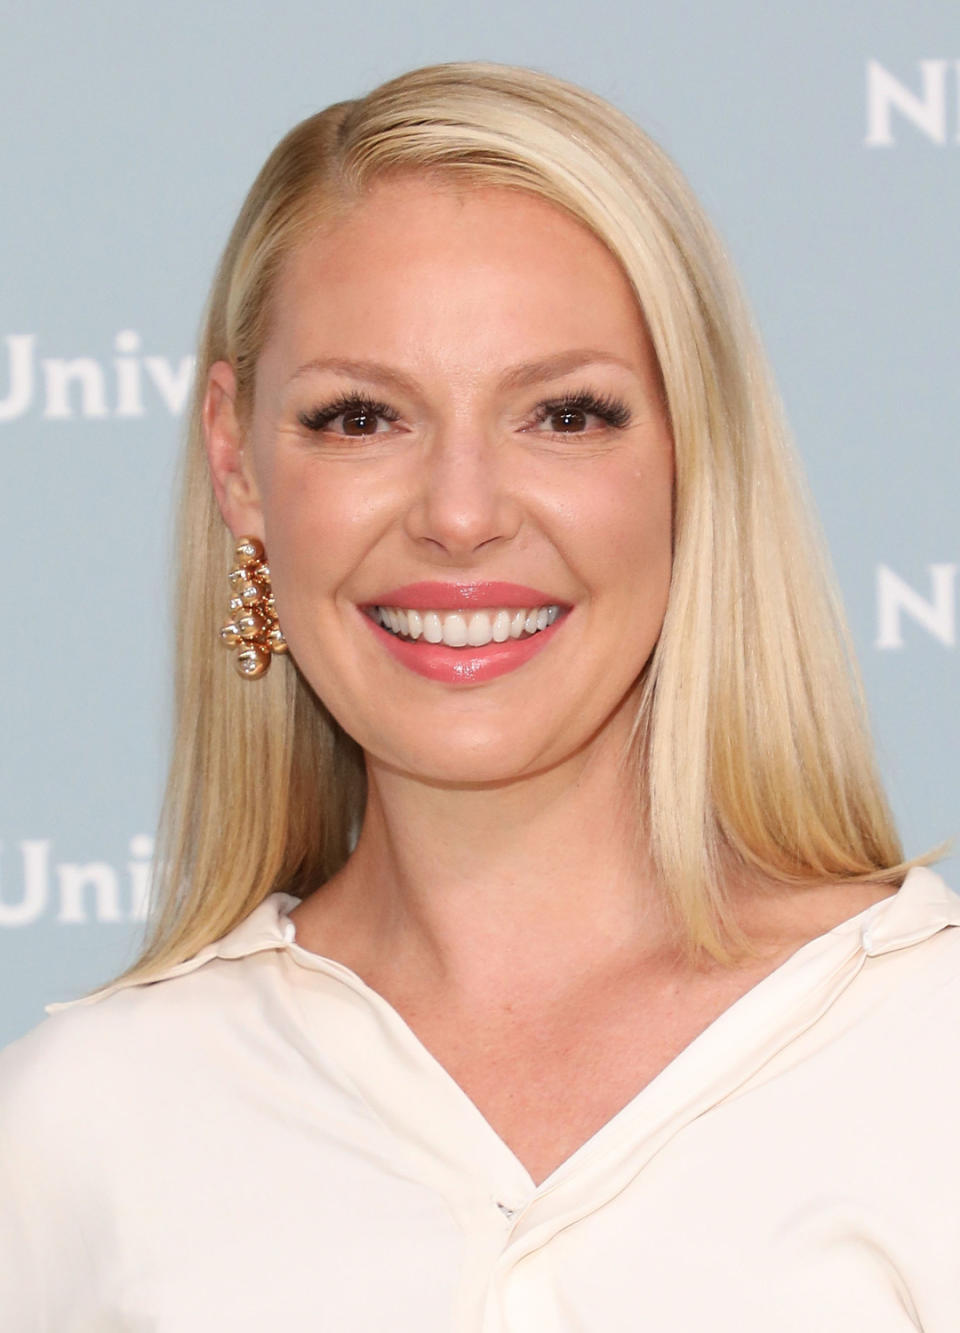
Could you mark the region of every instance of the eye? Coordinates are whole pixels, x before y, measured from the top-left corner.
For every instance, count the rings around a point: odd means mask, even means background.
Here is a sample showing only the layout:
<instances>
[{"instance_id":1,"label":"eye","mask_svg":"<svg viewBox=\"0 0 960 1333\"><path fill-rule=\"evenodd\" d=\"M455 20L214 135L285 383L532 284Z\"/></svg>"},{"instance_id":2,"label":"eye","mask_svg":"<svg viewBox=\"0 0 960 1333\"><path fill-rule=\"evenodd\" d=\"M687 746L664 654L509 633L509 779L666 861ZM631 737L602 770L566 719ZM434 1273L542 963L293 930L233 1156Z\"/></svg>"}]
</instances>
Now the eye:
<instances>
[{"instance_id":1,"label":"eye","mask_svg":"<svg viewBox=\"0 0 960 1333\"><path fill-rule=\"evenodd\" d=\"M384 432L378 431L378 417L393 423L400 415L388 405L357 392L339 396L339 397L310 411L299 414L298 420L305 429L320 433L342 417L342 429L331 432L354 438L367 437Z\"/></svg>"},{"instance_id":2,"label":"eye","mask_svg":"<svg viewBox=\"0 0 960 1333\"><path fill-rule=\"evenodd\" d=\"M630 419L630 411L622 401L610 396L598 395L589 390L583 390L541 403L535 413L534 424L551 423L552 433L565 434L586 434L591 416L599 418L606 426L619 429L627 425Z\"/></svg>"}]
</instances>

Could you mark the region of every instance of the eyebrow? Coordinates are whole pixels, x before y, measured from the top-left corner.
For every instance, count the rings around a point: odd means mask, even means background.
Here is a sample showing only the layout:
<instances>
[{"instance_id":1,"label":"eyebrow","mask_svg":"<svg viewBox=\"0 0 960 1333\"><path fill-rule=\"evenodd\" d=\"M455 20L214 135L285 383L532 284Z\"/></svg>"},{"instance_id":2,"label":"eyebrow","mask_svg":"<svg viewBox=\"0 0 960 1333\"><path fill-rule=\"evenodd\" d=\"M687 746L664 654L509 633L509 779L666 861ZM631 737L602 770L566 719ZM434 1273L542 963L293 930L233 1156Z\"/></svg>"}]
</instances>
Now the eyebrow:
<instances>
[{"instance_id":1,"label":"eyebrow","mask_svg":"<svg viewBox=\"0 0 960 1333\"><path fill-rule=\"evenodd\" d=\"M611 353L595 349L573 349L532 361L520 363L505 372L499 382L499 388L510 390L525 388L533 384L557 378L592 364L615 364L636 374L635 367L628 361ZM330 371L382 384L402 393L416 394L419 386L413 378L387 365L372 360L340 358L317 358L301 365L290 378L290 383L302 376L314 371Z\"/></svg>"}]
</instances>

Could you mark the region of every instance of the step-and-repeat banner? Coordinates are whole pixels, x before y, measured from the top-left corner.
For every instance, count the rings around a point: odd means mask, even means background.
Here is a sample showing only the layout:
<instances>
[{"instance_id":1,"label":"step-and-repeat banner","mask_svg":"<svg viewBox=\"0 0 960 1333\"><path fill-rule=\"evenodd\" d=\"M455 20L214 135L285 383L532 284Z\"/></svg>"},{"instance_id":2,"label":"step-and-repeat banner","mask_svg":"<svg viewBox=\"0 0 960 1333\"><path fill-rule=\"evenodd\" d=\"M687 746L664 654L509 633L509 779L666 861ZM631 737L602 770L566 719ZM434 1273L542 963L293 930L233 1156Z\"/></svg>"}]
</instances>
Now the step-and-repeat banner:
<instances>
[{"instance_id":1,"label":"step-and-repeat banner","mask_svg":"<svg viewBox=\"0 0 960 1333\"><path fill-rule=\"evenodd\" d=\"M484 59L533 66L585 85L619 105L664 145L690 177L738 264L776 371L836 564L865 678L884 774L910 855L960 832L957 683L958 522L960 115L960 9L931 0L772 5L766 0L613 0L598 9L575 0L489 0L482 6L438 5L429 0L357 0L345 8L291 0L267 7L252 0L81 5L41 0L4 15L0 66L5 132L0 143L4 204L0 221L0 578L4 604L0 832L0 1046L41 1020L43 1004L94 986L131 960L141 935L168 732L170 518L174 464L193 370L192 348L212 268L242 197L272 144L303 116L412 67L445 60ZM941 871L960 888L960 866L951 858Z\"/></svg>"}]
</instances>

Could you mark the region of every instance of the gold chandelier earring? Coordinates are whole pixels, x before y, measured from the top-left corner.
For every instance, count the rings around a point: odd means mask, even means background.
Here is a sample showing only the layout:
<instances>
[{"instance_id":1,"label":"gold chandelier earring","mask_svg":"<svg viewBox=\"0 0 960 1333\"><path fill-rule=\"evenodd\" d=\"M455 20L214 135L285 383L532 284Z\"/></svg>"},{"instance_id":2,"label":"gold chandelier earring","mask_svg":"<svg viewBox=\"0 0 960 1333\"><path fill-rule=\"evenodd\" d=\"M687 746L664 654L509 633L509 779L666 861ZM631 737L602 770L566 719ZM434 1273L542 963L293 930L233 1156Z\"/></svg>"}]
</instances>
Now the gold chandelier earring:
<instances>
[{"instance_id":1,"label":"gold chandelier earring","mask_svg":"<svg viewBox=\"0 0 960 1333\"><path fill-rule=\"evenodd\" d=\"M256 679L267 671L273 653L287 653L287 644L278 622L268 566L265 561L264 547L257 538L248 536L239 538L234 551L235 566L228 574L231 592L229 605L230 619L220 630L220 640L227 647L237 649L234 665L239 675L246 679Z\"/></svg>"}]
</instances>

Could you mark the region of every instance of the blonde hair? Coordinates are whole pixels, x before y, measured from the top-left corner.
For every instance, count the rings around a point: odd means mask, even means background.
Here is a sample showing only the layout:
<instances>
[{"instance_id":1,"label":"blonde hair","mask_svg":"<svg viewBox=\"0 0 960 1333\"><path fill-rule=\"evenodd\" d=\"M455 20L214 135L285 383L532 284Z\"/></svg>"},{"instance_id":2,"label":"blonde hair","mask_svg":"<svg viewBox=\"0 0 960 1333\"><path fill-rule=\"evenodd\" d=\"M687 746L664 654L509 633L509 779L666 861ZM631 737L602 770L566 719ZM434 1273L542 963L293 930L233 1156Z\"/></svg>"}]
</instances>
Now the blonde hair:
<instances>
[{"instance_id":1,"label":"blonde hair","mask_svg":"<svg viewBox=\"0 0 960 1333\"><path fill-rule=\"evenodd\" d=\"M596 95L535 70L484 62L430 65L388 81L360 99L338 103L298 124L271 153L246 198L216 273L200 341L188 432L178 533L179 575L175 736L144 947L120 979L144 979L185 959L235 926L274 890L304 897L345 863L366 798L362 755L289 660L279 659L256 684L239 678L217 640L233 543L214 500L204 451L201 412L209 367L226 358L237 372L240 410L249 411L255 364L267 332L274 279L288 255L318 224L346 216L371 184L394 172L426 173L470 187L497 186L532 191L590 228L618 259L638 296L660 367L676 454L674 559L668 608L658 643L640 681L630 780L636 783L638 811L682 946L726 962L750 951L724 890L730 869L796 884L829 881L901 882L913 862L905 861L876 770L858 673L827 560L762 351L722 247L676 166L630 119Z\"/></svg>"}]
</instances>

